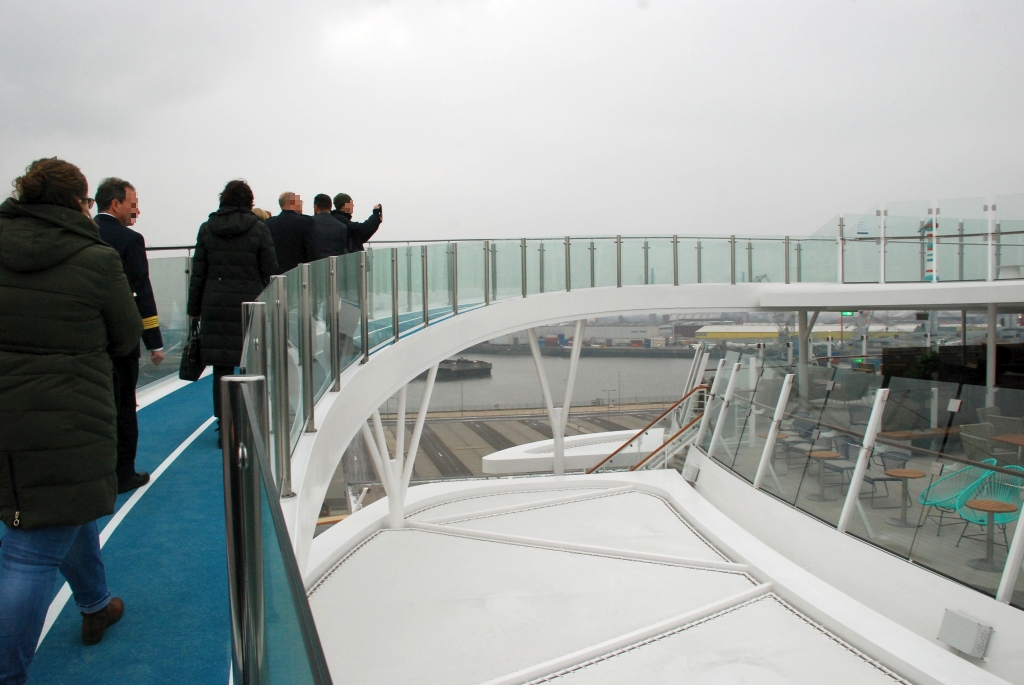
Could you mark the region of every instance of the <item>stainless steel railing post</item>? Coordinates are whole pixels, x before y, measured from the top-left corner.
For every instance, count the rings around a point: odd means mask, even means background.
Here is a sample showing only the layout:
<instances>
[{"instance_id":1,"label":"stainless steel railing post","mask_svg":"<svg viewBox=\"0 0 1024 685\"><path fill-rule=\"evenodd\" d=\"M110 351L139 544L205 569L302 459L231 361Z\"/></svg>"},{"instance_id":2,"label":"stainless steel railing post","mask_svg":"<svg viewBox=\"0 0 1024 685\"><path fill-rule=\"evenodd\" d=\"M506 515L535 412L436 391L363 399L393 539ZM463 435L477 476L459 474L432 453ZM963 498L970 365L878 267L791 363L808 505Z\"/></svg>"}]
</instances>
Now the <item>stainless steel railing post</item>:
<instances>
[{"instance_id":1,"label":"stainless steel railing post","mask_svg":"<svg viewBox=\"0 0 1024 685\"><path fill-rule=\"evenodd\" d=\"M267 655L265 644L265 621L260 482L259 449L266 449L267 425L252 426L246 406L245 391L253 398L266 395L266 380L263 375L226 376L221 380L222 418L221 427L225 506L226 539L229 585L230 612L232 629L233 681L241 685L257 685L266 681ZM261 415L257 412L257 420L262 421Z\"/></svg>"},{"instance_id":2,"label":"stainless steel railing post","mask_svg":"<svg viewBox=\"0 0 1024 685\"><path fill-rule=\"evenodd\" d=\"M392 292L391 303L391 309L392 329L394 341L398 342L400 333L399 326L399 298L398 289L399 285L398 262L398 248L391 248L391 288Z\"/></svg>"},{"instance_id":3,"label":"stainless steel railing post","mask_svg":"<svg viewBox=\"0 0 1024 685\"><path fill-rule=\"evenodd\" d=\"M428 262L428 256L427 245L422 245L421 250L422 292L423 302L423 325L428 327L430 318L429 307L430 304L429 297Z\"/></svg>"},{"instance_id":4,"label":"stainless steel railing post","mask_svg":"<svg viewBox=\"0 0 1024 685\"><path fill-rule=\"evenodd\" d=\"M647 285L649 284L649 241L645 239L643 245L643 256L644 278L644 284Z\"/></svg>"},{"instance_id":5,"label":"stainless steel railing post","mask_svg":"<svg viewBox=\"0 0 1024 685\"><path fill-rule=\"evenodd\" d=\"M784 256L785 284L790 284L790 243L789 238L787 235L784 239Z\"/></svg>"},{"instance_id":6,"label":"stainless steel railing post","mask_svg":"<svg viewBox=\"0 0 1024 685\"><path fill-rule=\"evenodd\" d=\"M458 243L453 242L451 245L451 272L452 276L451 280L453 315L458 315Z\"/></svg>"},{"instance_id":7,"label":"stainless steel railing post","mask_svg":"<svg viewBox=\"0 0 1024 685\"><path fill-rule=\"evenodd\" d=\"M330 256L328 264L329 280L326 323L329 327L328 333L330 337L330 359L332 379L331 392L340 391L341 353L340 310L339 261L337 256Z\"/></svg>"},{"instance_id":8,"label":"stainless steel railing post","mask_svg":"<svg viewBox=\"0 0 1024 685\"><path fill-rule=\"evenodd\" d=\"M490 242L485 240L483 243L483 248L484 256L483 267L484 303L486 307L491 303L491 295L490 256Z\"/></svg>"},{"instance_id":9,"label":"stainless steel railing post","mask_svg":"<svg viewBox=\"0 0 1024 685\"><path fill-rule=\"evenodd\" d=\"M268 359L268 368L273 368L272 385L269 389L271 396L271 421L274 444L274 456L279 496L283 498L295 496L291 489L290 450L289 368L287 294L286 275L272 277L271 284L274 302L273 310L267 314L270 325L271 353Z\"/></svg>"},{"instance_id":10,"label":"stainless steel railing post","mask_svg":"<svg viewBox=\"0 0 1024 685\"><path fill-rule=\"evenodd\" d=\"M571 269L570 246L570 239L567 235L564 240L565 260L565 286L566 292L571 292Z\"/></svg>"},{"instance_id":11,"label":"stainless steel railing post","mask_svg":"<svg viewBox=\"0 0 1024 685\"><path fill-rule=\"evenodd\" d=\"M839 219L838 232L838 266L837 283L845 283L845 249L844 226L844 219L841 215Z\"/></svg>"},{"instance_id":12,"label":"stainless steel railing post","mask_svg":"<svg viewBox=\"0 0 1024 685\"><path fill-rule=\"evenodd\" d=\"M702 249L700 240L697 240L696 243L696 279L698 284L702 282L702 257L701 253Z\"/></svg>"},{"instance_id":13,"label":"stainless steel railing post","mask_svg":"<svg viewBox=\"0 0 1024 685\"><path fill-rule=\"evenodd\" d=\"M522 237L521 242L521 284L522 296L526 298L528 289L527 284L527 257L526 252L527 246L526 239Z\"/></svg>"},{"instance_id":14,"label":"stainless steel railing post","mask_svg":"<svg viewBox=\"0 0 1024 685\"><path fill-rule=\"evenodd\" d=\"M735 253L735 235L731 235L729 239L730 253L730 284L736 284Z\"/></svg>"},{"instance_id":15,"label":"stainless steel railing post","mask_svg":"<svg viewBox=\"0 0 1024 685\"><path fill-rule=\"evenodd\" d=\"M673 286L679 286L679 273L678 250L678 236L673 234L672 239L673 269Z\"/></svg>"},{"instance_id":16,"label":"stainless steel railing post","mask_svg":"<svg viewBox=\"0 0 1024 685\"><path fill-rule=\"evenodd\" d=\"M616 287L622 287L622 240L621 235L617 235L615 240L616 248Z\"/></svg>"},{"instance_id":17,"label":"stainless steel railing post","mask_svg":"<svg viewBox=\"0 0 1024 685\"><path fill-rule=\"evenodd\" d=\"M591 288L595 287L596 278L595 274L596 248L594 241L592 239L589 246L590 266L590 286Z\"/></svg>"},{"instance_id":18,"label":"stainless steel railing post","mask_svg":"<svg viewBox=\"0 0 1024 685\"><path fill-rule=\"evenodd\" d=\"M316 432L314 412L315 396L313 365L313 346L312 293L309 264L299 264L301 284L299 307L299 340L300 346L299 353L301 368L301 390L303 398L303 407L305 416L304 427L304 432Z\"/></svg>"},{"instance_id":19,"label":"stainless steel railing post","mask_svg":"<svg viewBox=\"0 0 1024 685\"><path fill-rule=\"evenodd\" d=\"M244 368L241 373L258 376L267 376L266 337L266 302L242 302L242 318L243 340L252 340L253 355L246 355Z\"/></svg>"},{"instance_id":20,"label":"stainless steel railing post","mask_svg":"<svg viewBox=\"0 0 1024 685\"><path fill-rule=\"evenodd\" d=\"M540 293L545 293L545 249L544 242L540 240L538 247L538 266L539 288Z\"/></svg>"},{"instance_id":21,"label":"stainless steel railing post","mask_svg":"<svg viewBox=\"0 0 1024 685\"><path fill-rule=\"evenodd\" d=\"M368 303L368 284L366 251L360 252L359 271L359 289L360 317L362 349L362 363L368 362L370 355L369 324L369 319L370 313Z\"/></svg>"}]
</instances>

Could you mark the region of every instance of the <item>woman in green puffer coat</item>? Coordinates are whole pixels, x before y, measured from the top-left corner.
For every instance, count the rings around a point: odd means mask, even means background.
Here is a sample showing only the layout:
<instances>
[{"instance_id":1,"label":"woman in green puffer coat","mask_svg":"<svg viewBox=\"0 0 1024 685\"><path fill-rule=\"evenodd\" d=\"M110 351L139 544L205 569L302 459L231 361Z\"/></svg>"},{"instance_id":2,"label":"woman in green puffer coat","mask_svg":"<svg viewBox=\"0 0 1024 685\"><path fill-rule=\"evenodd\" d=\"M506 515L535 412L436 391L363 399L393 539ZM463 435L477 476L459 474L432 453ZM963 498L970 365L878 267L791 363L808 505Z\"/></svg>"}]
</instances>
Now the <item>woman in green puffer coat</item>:
<instances>
[{"instance_id":1,"label":"woman in green puffer coat","mask_svg":"<svg viewBox=\"0 0 1024 685\"><path fill-rule=\"evenodd\" d=\"M17 197L0 203L0 518L5 526L0 554L0 683L23 682L40 634L58 568L69 582L83 617L82 638L87 645L99 642L106 627L120 619L124 604L107 590L95 519L113 513L117 487L115 408L110 355L127 355L141 338L142 323L118 253L100 239L96 224L90 218L87 180L75 165L54 158L35 161L15 183Z\"/></svg>"}]
</instances>

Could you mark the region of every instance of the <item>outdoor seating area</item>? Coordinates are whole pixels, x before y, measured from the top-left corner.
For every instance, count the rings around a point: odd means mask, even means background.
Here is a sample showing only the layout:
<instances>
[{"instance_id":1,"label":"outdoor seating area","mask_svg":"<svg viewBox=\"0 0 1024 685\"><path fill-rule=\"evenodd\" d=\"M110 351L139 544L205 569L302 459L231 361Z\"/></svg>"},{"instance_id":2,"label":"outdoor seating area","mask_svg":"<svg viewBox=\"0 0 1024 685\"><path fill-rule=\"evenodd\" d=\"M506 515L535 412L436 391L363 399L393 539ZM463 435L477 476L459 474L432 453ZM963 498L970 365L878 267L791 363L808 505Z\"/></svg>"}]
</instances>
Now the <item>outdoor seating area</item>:
<instances>
[{"instance_id":1,"label":"outdoor seating area","mask_svg":"<svg viewBox=\"0 0 1024 685\"><path fill-rule=\"evenodd\" d=\"M1016 391L1006 390L999 393L1005 407L985 407L977 387L890 377L889 391L875 445L867 461L856 508L846 532L990 595L995 595L1011 540L1021 512L1024 469L1010 440L1023 421L1005 408L1016 406ZM885 379L865 373L839 377L836 368L809 368L808 398L801 398L799 384L794 381L761 489L831 526L837 526L860 452L874 397ZM700 447L711 457L753 484L768 436L765 415L772 416L780 393L754 391L735 394L726 408L721 392L710 403L710 423ZM777 380L794 369L766 367L759 369L758 384L765 381L777 388ZM1014 603L1024 606L1024 583L1018 582ZM751 363L738 355L727 361L741 366ZM757 421L757 434L749 433L750 416ZM736 384L748 381L748 373L741 373ZM976 416L984 421L967 423Z\"/></svg>"}]
</instances>

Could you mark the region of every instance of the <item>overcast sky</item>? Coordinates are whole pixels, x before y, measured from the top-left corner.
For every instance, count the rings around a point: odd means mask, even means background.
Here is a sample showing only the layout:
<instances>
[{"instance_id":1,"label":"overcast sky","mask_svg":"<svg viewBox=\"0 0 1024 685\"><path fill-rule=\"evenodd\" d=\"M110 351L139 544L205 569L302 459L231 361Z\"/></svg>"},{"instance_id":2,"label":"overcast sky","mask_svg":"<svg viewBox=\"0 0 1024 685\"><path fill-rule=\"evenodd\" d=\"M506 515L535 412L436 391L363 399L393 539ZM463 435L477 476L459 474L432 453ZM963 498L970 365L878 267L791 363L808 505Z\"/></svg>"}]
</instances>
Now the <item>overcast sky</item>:
<instances>
[{"instance_id":1,"label":"overcast sky","mask_svg":"<svg viewBox=\"0 0 1024 685\"><path fill-rule=\"evenodd\" d=\"M862 211L877 201L972 196L1024 192L1024 2L844 1L482 0L363 2L356 0L227 3L215 0L139 3L6 1L0 31L0 177L9 183L32 159L55 155L79 164L94 187L106 175L121 175L137 185L142 212L138 226L151 245L190 244L226 181L241 176L253 185L259 206L276 211L280 191L298 191L311 214L313 194L347 192L355 198L358 219L383 202L386 221L377 237L396 239L647 233L807 234L839 212Z\"/></svg>"}]
</instances>

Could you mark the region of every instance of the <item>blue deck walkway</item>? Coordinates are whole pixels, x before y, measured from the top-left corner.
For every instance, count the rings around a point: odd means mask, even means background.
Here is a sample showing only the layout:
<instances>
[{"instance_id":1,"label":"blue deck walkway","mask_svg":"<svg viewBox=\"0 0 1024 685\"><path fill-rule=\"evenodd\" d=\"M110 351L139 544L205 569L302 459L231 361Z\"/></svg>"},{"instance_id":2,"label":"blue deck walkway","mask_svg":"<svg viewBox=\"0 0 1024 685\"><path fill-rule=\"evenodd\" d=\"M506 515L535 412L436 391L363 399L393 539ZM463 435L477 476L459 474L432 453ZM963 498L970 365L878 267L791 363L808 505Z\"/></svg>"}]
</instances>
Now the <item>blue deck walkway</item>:
<instances>
[{"instance_id":1,"label":"blue deck walkway","mask_svg":"<svg viewBox=\"0 0 1024 685\"><path fill-rule=\"evenodd\" d=\"M110 590L126 602L123 620L108 630L101 645L85 648L80 641L81 616L70 599L40 646L30 672L29 685L77 685L227 683L230 666L230 622L227 589L222 465L217 433L212 424L192 442L143 495L112 534L103 549ZM149 405L139 412L140 434L137 469L152 472L212 416L211 377L207 377ZM118 496L118 510L128 501L130 494ZM110 519L98 521L101 532ZM64 582L61 576L55 595Z\"/></svg>"}]
</instances>

